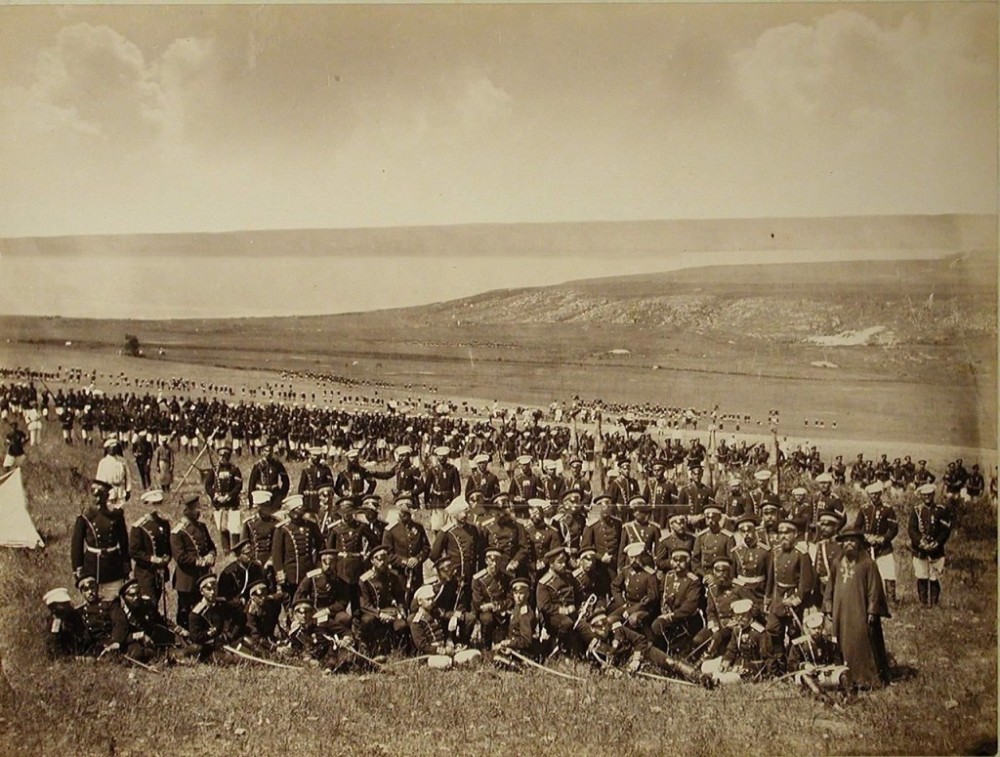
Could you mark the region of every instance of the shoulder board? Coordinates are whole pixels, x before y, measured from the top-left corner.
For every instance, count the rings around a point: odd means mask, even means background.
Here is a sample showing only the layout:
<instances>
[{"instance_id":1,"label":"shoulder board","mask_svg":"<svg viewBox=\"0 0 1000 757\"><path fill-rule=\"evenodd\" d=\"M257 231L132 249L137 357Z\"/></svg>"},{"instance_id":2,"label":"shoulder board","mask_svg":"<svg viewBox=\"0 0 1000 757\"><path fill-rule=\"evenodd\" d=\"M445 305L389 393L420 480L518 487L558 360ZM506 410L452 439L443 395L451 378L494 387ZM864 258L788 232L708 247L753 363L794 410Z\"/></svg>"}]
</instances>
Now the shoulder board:
<instances>
[{"instance_id":1,"label":"shoulder board","mask_svg":"<svg viewBox=\"0 0 1000 757\"><path fill-rule=\"evenodd\" d=\"M307 578L315 578L319 576L322 572L322 568L316 568L305 573Z\"/></svg>"},{"instance_id":2,"label":"shoulder board","mask_svg":"<svg viewBox=\"0 0 1000 757\"><path fill-rule=\"evenodd\" d=\"M706 528L705 528L696 532L695 536L701 536L707 533L709 533L710 529Z\"/></svg>"},{"instance_id":3,"label":"shoulder board","mask_svg":"<svg viewBox=\"0 0 1000 757\"><path fill-rule=\"evenodd\" d=\"M494 523L495 521L495 517L491 517L484 520L479 524L481 527L485 527L490 525Z\"/></svg>"},{"instance_id":4,"label":"shoulder board","mask_svg":"<svg viewBox=\"0 0 1000 757\"><path fill-rule=\"evenodd\" d=\"M329 608L325 608L320 610L315 613L314 618L315 622L320 623L326 623L329 619Z\"/></svg>"},{"instance_id":5,"label":"shoulder board","mask_svg":"<svg viewBox=\"0 0 1000 757\"><path fill-rule=\"evenodd\" d=\"M696 582L701 580L699 576L696 574L692 572L688 572L687 577L691 580Z\"/></svg>"},{"instance_id":6,"label":"shoulder board","mask_svg":"<svg viewBox=\"0 0 1000 757\"><path fill-rule=\"evenodd\" d=\"M451 523L443 530L446 532L450 532L456 529L458 524L456 523Z\"/></svg>"},{"instance_id":7,"label":"shoulder board","mask_svg":"<svg viewBox=\"0 0 1000 757\"><path fill-rule=\"evenodd\" d=\"M791 640L791 643L795 645L801 645L807 642L809 638L807 635L802 635Z\"/></svg>"},{"instance_id":8,"label":"shoulder board","mask_svg":"<svg viewBox=\"0 0 1000 757\"><path fill-rule=\"evenodd\" d=\"M795 545L795 549L799 552L803 554L808 554L808 545L804 542L797 542Z\"/></svg>"},{"instance_id":9,"label":"shoulder board","mask_svg":"<svg viewBox=\"0 0 1000 757\"><path fill-rule=\"evenodd\" d=\"M760 633L764 632L765 628L762 624L757 621L753 621L750 626L754 630Z\"/></svg>"},{"instance_id":10,"label":"shoulder board","mask_svg":"<svg viewBox=\"0 0 1000 757\"><path fill-rule=\"evenodd\" d=\"M552 582L551 581L555 578L555 574L549 570L540 578L538 582L547 584Z\"/></svg>"},{"instance_id":11,"label":"shoulder board","mask_svg":"<svg viewBox=\"0 0 1000 757\"><path fill-rule=\"evenodd\" d=\"M180 523L175 526L175 527L171 529L171 533L177 534L182 532L184 523Z\"/></svg>"},{"instance_id":12,"label":"shoulder board","mask_svg":"<svg viewBox=\"0 0 1000 757\"><path fill-rule=\"evenodd\" d=\"M483 569L473 575L473 578L477 579L481 579L485 577L487 574L487 569Z\"/></svg>"},{"instance_id":13,"label":"shoulder board","mask_svg":"<svg viewBox=\"0 0 1000 757\"><path fill-rule=\"evenodd\" d=\"M368 570L360 576L360 580L369 581L374 578L375 574L373 570Z\"/></svg>"},{"instance_id":14,"label":"shoulder board","mask_svg":"<svg viewBox=\"0 0 1000 757\"><path fill-rule=\"evenodd\" d=\"M583 568L577 567L573 572L574 577L575 577L579 578L585 575Z\"/></svg>"},{"instance_id":15,"label":"shoulder board","mask_svg":"<svg viewBox=\"0 0 1000 757\"><path fill-rule=\"evenodd\" d=\"M134 526L140 526L150 521L152 518L151 514L148 513L135 522Z\"/></svg>"},{"instance_id":16,"label":"shoulder board","mask_svg":"<svg viewBox=\"0 0 1000 757\"><path fill-rule=\"evenodd\" d=\"M651 574L655 574L655 570L651 567L646 565L643 569L646 573Z\"/></svg>"},{"instance_id":17,"label":"shoulder board","mask_svg":"<svg viewBox=\"0 0 1000 757\"><path fill-rule=\"evenodd\" d=\"M203 599L191 609L193 613L202 614L208 607L208 603Z\"/></svg>"},{"instance_id":18,"label":"shoulder board","mask_svg":"<svg viewBox=\"0 0 1000 757\"><path fill-rule=\"evenodd\" d=\"M734 532L725 529L721 529L720 533L724 534L728 537L732 537L734 534Z\"/></svg>"}]
</instances>

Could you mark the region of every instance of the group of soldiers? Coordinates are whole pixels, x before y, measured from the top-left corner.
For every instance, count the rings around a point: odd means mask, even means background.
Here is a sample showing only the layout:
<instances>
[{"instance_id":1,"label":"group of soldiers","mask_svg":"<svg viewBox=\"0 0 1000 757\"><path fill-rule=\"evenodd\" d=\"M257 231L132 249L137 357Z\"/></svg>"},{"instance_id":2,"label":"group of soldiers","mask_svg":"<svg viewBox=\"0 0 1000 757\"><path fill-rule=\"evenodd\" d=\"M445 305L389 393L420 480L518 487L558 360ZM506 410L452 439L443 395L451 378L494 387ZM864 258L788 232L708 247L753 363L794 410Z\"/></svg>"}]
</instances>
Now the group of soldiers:
<instances>
[{"instance_id":1,"label":"group of soldiers","mask_svg":"<svg viewBox=\"0 0 1000 757\"><path fill-rule=\"evenodd\" d=\"M106 480L93 481L90 502L75 522L70 559L83 604L74 607L65 588L55 589L44 598L53 615L48 647L56 655L117 655L143 665L160 656L173 660L245 659L261 664L311 664L331 670L383 667L393 651L425 658L442 668L486 657L505 667L538 666L557 654L587 660L604 670L655 669L657 674L709 686L731 677L760 679L800 668L828 672L851 668L859 653L829 638L838 622L835 575L842 561L860 550L873 560L877 600L896 603L896 538L901 527L880 480L866 486L868 500L851 523L830 471L779 497L770 467L753 470L750 488L735 474L718 491L704 483L705 450L692 440L679 477L674 459L654 458L641 485L627 457L618 462L599 495L581 456L567 455L564 466L522 452L510 471L493 469L506 460L484 451L471 457L472 472L462 477L449 446L435 446L424 461L409 444L395 447L391 471L376 471L363 464L362 450L348 443L343 468L334 474L326 445L308 446L296 493L277 453L278 439L264 439L246 481L225 444L203 479L205 495L184 498L181 521L173 526L162 513L165 493L154 489L138 498L145 514L128 528L120 495ZM944 552L954 517L933 483L925 483L907 524L920 604L931 608L940 602ZM888 666L880 629L872 656L875 674L859 669L855 680L869 686L888 682ZM222 542L220 549L201 515L206 497ZM375 492L379 480L391 481L392 499L383 501ZM169 618L168 590L175 594L175 617Z\"/></svg>"}]
</instances>

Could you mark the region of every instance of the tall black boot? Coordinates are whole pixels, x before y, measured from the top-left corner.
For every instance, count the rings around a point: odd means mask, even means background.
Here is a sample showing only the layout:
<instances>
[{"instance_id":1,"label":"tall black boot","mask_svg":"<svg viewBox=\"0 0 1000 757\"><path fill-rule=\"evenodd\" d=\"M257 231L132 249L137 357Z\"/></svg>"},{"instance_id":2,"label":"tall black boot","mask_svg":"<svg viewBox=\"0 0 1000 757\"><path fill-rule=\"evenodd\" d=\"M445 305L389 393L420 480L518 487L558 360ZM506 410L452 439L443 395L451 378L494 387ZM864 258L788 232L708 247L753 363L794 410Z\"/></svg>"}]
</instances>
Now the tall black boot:
<instances>
[{"instance_id":1,"label":"tall black boot","mask_svg":"<svg viewBox=\"0 0 1000 757\"><path fill-rule=\"evenodd\" d=\"M936 580L929 580L929 603L931 607L937 606L939 604L940 596L940 582Z\"/></svg>"},{"instance_id":2,"label":"tall black boot","mask_svg":"<svg viewBox=\"0 0 1000 757\"><path fill-rule=\"evenodd\" d=\"M922 606L928 606L929 602L928 585L928 579L917 579L917 590L919 601Z\"/></svg>"}]
</instances>

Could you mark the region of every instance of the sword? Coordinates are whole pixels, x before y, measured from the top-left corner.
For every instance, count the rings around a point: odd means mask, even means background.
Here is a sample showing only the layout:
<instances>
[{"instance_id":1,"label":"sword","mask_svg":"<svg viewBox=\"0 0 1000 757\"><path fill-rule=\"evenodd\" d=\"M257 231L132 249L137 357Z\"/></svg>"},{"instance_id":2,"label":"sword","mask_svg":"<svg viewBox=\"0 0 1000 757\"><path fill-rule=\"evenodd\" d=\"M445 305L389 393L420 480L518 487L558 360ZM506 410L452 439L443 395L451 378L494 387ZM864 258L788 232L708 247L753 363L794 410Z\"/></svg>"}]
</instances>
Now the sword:
<instances>
[{"instance_id":1,"label":"sword","mask_svg":"<svg viewBox=\"0 0 1000 757\"><path fill-rule=\"evenodd\" d=\"M661 681L667 683L688 686L695 687L695 684L678 679L658 675L640 670L635 671L635 675L641 676L655 680Z\"/></svg>"},{"instance_id":2,"label":"sword","mask_svg":"<svg viewBox=\"0 0 1000 757\"><path fill-rule=\"evenodd\" d=\"M162 672L153 666L144 663L126 654L122 657L131 663L140 667L152 673L158 674Z\"/></svg>"},{"instance_id":3,"label":"sword","mask_svg":"<svg viewBox=\"0 0 1000 757\"><path fill-rule=\"evenodd\" d=\"M584 682L585 679L556 671L549 668L536 662L514 650L507 649L510 655L530 666L552 675L571 680L580 682Z\"/></svg>"},{"instance_id":4,"label":"sword","mask_svg":"<svg viewBox=\"0 0 1000 757\"><path fill-rule=\"evenodd\" d=\"M290 665L279 663L252 655L242 651L229 645L224 645L222 648L226 651L239 657L250 661L265 665L283 669L298 670L302 670L301 666Z\"/></svg>"}]
</instances>

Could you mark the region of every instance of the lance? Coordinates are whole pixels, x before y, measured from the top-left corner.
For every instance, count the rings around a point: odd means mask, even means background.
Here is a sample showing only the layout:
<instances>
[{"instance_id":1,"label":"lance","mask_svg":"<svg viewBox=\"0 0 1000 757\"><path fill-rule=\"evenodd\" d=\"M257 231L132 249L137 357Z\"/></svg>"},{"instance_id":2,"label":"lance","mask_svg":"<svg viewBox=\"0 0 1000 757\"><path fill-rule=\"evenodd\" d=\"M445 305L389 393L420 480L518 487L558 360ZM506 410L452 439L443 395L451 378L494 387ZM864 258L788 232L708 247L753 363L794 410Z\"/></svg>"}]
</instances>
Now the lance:
<instances>
[{"instance_id":1,"label":"lance","mask_svg":"<svg viewBox=\"0 0 1000 757\"><path fill-rule=\"evenodd\" d=\"M261 664L282 669L297 670L301 670L302 666L289 665L276 662L255 656L242 651L229 645L224 645L222 649L243 659Z\"/></svg>"},{"instance_id":2,"label":"lance","mask_svg":"<svg viewBox=\"0 0 1000 757\"><path fill-rule=\"evenodd\" d=\"M508 650L512 656L530 666L552 675L566 679L580 682L584 682L583 678L578 677L556 671L538 663L523 655L513 650Z\"/></svg>"}]
</instances>

